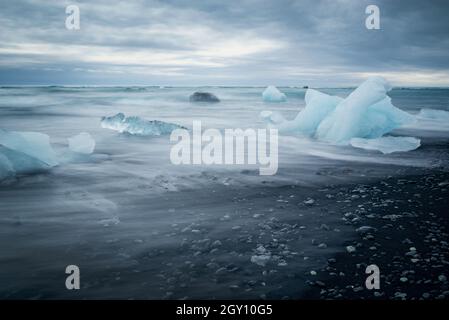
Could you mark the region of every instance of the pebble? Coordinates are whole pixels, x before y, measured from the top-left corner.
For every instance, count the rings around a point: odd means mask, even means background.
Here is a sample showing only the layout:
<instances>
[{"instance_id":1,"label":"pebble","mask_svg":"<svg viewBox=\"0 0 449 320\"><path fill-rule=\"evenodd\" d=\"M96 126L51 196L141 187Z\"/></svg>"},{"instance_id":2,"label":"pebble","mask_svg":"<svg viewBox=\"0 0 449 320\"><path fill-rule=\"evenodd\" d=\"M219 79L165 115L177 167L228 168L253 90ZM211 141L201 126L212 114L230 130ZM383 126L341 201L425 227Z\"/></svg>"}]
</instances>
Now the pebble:
<instances>
[{"instance_id":1,"label":"pebble","mask_svg":"<svg viewBox=\"0 0 449 320\"><path fill-rule=\"evenodd\" d=\"M310 198L309 199L304 201L304 204L309 205L313 205L315 202L315 200Z\"/></svg>"},{"instance_id":2,"label":"pebble","mask_svg":"<svg viewBox=\"0 0 449 320\"><path fill-rule=\"evenodd\" d=\"M346 249L348 253L354 253L356 250L357 249L353 246L347 246Z\"/></svg>"}]
</instances>

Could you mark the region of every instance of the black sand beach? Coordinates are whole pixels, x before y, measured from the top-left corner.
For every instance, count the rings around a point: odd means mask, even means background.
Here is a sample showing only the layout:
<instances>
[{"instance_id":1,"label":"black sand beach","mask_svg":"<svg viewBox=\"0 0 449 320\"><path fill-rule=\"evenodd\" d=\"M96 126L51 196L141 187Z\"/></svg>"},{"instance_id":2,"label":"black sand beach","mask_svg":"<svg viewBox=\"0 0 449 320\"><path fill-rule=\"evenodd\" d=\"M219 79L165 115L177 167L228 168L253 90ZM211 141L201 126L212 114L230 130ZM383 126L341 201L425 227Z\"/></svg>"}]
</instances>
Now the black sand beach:
<instances>
[{"instance_id":1,"label":"black sand beach","mask_svg":"<svg viewBox=\"0 0 449 320\"><path fill-rule=\"evenodd\" d=\"M385 179L373 184L339 188L335 195L344 223L352 226L358 235L355 239L346 241L345 245L355 248L354 252L342 252L329 259L326 267L319 270L316 277L309 277L308 283L314 287L306 298L343 299L408 299L412 300L423 299L449 299L449 283L447 279L449 270L449 247L448 243L449 227L448 219L449 209L448 189L449 185L449 173L445 171L432 171L426 174ZM367 275L365 273L366 265L375 264L379 267L381 276L381 290L367 290L364 285Z\"/></svg>"},{"instance_id":2,"label":"black sand beach","mask_svg":"<svg viewBox=\"0 0 449 320\"><path fill-rule=\"evenodd\" d=\"M385 177L359 183L321 186L316 188L293 185L250 188L232 188L219 183L199 191L167 192L153 198L133 196L119 206L133 210L133 215L121 216L119 222L107 218L101 225L84 222L92 213L75 212L65 225L51 223L51 210L46 218L36 222L26 217L5 219L9 204L4 200L2 243L14 234L15 239L3 252L1 297L9 299L22 298L70 298L202 299L448 299L448 224L447 220L449 173L443 169L430 169L399 177ZM75 262L82 269L82 289L77 292L65 290L64 267ZM381 290L365 290L365 267L375 263L381 272ZM2 188L0 195L6 201L8 193L22 192L24 196L40 184L35 181L31 186L23 185L12 190ZM353 246L356 252L348 253L346 246Z\"/></svg>"}]
</instances>

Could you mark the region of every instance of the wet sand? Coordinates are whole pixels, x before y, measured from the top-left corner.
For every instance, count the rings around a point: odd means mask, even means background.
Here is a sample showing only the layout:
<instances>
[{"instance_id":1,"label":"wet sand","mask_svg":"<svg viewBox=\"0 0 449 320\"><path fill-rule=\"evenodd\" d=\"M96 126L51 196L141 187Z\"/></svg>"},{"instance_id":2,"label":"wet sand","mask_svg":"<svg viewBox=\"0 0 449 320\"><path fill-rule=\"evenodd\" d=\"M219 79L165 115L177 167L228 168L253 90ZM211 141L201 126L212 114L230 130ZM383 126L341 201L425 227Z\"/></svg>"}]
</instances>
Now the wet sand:
<instances>
[{"instance_id":1,"label":"wet sand","mask_svg":"<svg viewBox=\"0 0 449 320\"><path fill-rule=\"evenodd\" d=\"M56 198L47 198L39 208L27 208L30 198L42 196L39 190L48 187L47 177L38 175L12 187L1 189L2 207L1 242L10 244L0 253L2 286L0 297L10 299L20 298L35 299L73 298L174 299L277 299L440 298L447 297L448 284L446 279L448 267L447 220L449 172L424 169L414 175L380 178L343 184L331 184L312 187L298 184L237 187L216 182L210 183L207 188L118 196L119 190L104 190L116 207L96 195L95 200L103 210L93 211L89 207L62 213L57 205L57 184L52 192ZM381 289L377 293L364 289L366 264L377 264L381 271ZM65 290L65 266L76 263L81 269L81 291ZM64 196L70 199L80 197L88 200L91 195L74 190ZM319 171L317 175L350 175L349 170ZM22 208L21 214L11 214L8 205ZM22 194L24 201L19 205L18 200L7 196ZM369 225L369 232L360 233L356 229ZM357 250L351 254L346 251L347 246L354 246ZM208 177L212 182L217 180L213 175ZM60 216L68 217L62 223Z\"/></svg>"}]
</instances>

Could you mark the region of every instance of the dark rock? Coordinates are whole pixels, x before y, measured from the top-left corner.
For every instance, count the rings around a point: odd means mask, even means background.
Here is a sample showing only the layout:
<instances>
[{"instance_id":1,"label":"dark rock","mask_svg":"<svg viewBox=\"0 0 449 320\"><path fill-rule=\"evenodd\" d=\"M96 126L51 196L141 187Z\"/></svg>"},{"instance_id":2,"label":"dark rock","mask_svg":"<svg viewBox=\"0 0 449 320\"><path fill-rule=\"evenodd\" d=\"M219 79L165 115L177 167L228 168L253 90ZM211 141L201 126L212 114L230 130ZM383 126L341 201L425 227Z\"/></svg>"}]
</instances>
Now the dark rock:
<instances>
[{"instance_id":1,"label":"dark rock","mask_svg":"<svg viewBox=\"0 0 449 320\"><path fill-rule=\"evenodd\" d=\"M216 103L221 101L214 95L214 94L206 92L196 92L192 94L189 99L192 102L209 102Z\"/></svg>"}]
</instances>

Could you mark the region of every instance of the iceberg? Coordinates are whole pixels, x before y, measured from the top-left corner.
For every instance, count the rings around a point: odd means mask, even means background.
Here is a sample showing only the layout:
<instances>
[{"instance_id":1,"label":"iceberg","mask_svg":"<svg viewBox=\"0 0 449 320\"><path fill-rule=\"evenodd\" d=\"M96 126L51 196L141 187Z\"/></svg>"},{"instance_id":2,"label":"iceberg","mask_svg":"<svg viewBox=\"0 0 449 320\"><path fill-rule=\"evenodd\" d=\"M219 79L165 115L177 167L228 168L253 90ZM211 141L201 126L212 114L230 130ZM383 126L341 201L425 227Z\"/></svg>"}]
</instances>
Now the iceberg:
<instances>
[{"instance_id":1,"label":"iceberg","mask_svg":"<svg viewBox=\"0 0 449 320\"><path fill-rule=\"evenodd\" d=\"M340 102L332 113L321 122L317 129L316 135L318 139L337 144L347 144L351 138L377 138L403 125L414 122L415 118L410 114L399 109L392 105L391 98L386 95L391 88L387 81L380 77L372 77L363 83L345 99Z\"/></svg>"},{"instance_id":2,"label":"iceberg","mask_svg":"<svg viewBox=\"0 0 449 320\"><path fill-rule=\"evenodd\" d=\"M146 120L136 116L132 117L126 117L123 113L119 113L115 115L110 117L103 117L101 121L101 127L117 131L121 133L127 133L132 135L145 136L158 136L162 135L169 134L176 129L187 129L183 127L176 124L155 120Z\"/></svg>"},{"instance_id":3,"label":"iceberg","mask_svg":"<svg viewBox=\"0 0 449 320\"><path fill-rule=\"evenodd\" d=\"M58 163L57 156L50 144L50 140L48 135L36 132L22 132L6 131L0 129L0 178L3 178L17 174L22 174L35 172L49 169L59 164Z\"/></svg>"},{"instance_id":4,"label":"iceberg","mask_svg":"<svg viewBox=\"0 0 449 320\"><path fill-rule=\"evenodd\" d=\"M420 139L412 137L400 137L387 136L373 139L353 138L350 140L350 144L354 147L369 150L376 150L381 152L384 154L389 154L395 152L404 152L413 150L417 149L420 145Z\"/></svg>"},{"instance_id":5,"label":"iceberg","mask_svg":"<svg viewBox=\"0 0 449 320\"><path fill-rule=\"evenodd\" d=\"M286 97L285 94L280 91L274 86L269 86L263 91L262 96L264 101L267 102L282 102L286 101Z\"/></svg>"},{"instance_id":6,"label":"iceberg","mask_svg":"<svg viewBox=\"0 0 449 320\"><path fill-rule=\"evenodd\" d=\"M93 139L89 133L83 132L79 134L70 138L68 138L69 145L69 149L73 152L83 154L92 154L95 148L95 140Z\"/></svg>"},{"instance_id":7,"label":"iceberg","mask_svg":"<svg viewBox=\"0 0 449 320\"><path fill-rule=\"evenodd\" d=\"M336 96L331 96L312 89L306 91L305 99L306 107L300 112L299 112L295 119L291 121L285 120L279 112L264 111L260 114L261 118L271 126L277 128L281 134L284 133L295 133L310 136L314 135L319 125L335 108L343 99Z\"/></svg>"},{"instance_id":8,"label":"iceberg","mask_svg":"<svg viewBox=\"0 0 449 320\"><path fill-rule=\"evenodd\" d=\"M268 111L261 112L261 117L270 126L278 129L280 133L303 134L329 143L346 145L350 144L351 138L376 139L399 127L416 121L414 116L395 107L391 102L391 98L386 95L391 88L387 81L380 77L371 77L364 82L345 99L328 95L312 89L308 89L305 97L306 107L291 121L285 120L280 114Z\"/></svg>"}]
</instances>

